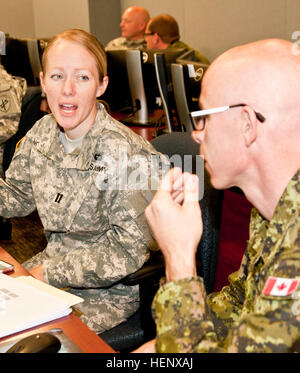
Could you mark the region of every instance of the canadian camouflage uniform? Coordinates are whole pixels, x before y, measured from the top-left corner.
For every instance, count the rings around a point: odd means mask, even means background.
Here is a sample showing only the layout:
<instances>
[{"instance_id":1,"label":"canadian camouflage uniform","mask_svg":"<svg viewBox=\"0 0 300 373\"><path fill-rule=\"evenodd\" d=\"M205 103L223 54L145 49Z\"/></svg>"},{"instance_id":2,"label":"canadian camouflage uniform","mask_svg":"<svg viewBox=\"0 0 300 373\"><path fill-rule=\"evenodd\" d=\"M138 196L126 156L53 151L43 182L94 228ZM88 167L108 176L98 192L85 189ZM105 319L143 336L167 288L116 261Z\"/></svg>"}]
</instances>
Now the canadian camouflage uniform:
<instances>
[{"instance_id":1,"label":"canadian camouflage uniform","mask_svg":"<svg viewBox=\"0 0 300 373\"><path fill-rule=\"evenodd\" d=\"M145 49L147 44L145 40L144 39L132 40L127 39L123 37L119 37L119 38L114 39L107 44L105 48L105 50L113 50L132 49Z\"/></svg>"},{"instance_id":2,"label":"canadian camouflage uniform","mask_svg":"<svg viewBox=\"0 0 300 373\"><path fill-rule=\"evenodd\" d=\"M3 66L0 64L0 177L4 177L3 168L3 158L4 146L5 142L15 134L18 130L21 113L22 98L25 94L27 88L27 84L25 78L15 77L7 73Z\"/></svg>"},{"instance_id":3,"label":"canadian camouflage uniform","mask_svg":"<svg viewBox=\"0 0 300 373\"><path fill-rule=\"evenodd\" d=\"M263 295L263 290L267 281L270 276L292 279L300 279L300 171L298 171L288 185L277 206L271 221L265 220L256 209L252 210L250 225L250 237L240 269L229 276L229 285L224 287L220 292L206 295L202 278L188 278L168 283L159 289L153 302L155 309L157 328L157 352L286 352L299 351L300 327L300 303L299 290L289 296L279 296Z\"/></svg>"},{"instance_id":4,"label":"canadian camouflage uniform","mask_svg":"<svg viewBox=\"0 0 300 373\"><path fill-rule=\"evenodd\" d=\"M37 208L48 242L46 248L23 265L29 270L42 263L45 281L59 288L67 288L72 293L84 298L84 302L76 306L82 314L81 318L90 328L99 333L112 327L125 320L136 311L139 305L139 286L126 286L120 283L121 279L139 269L149 257L150 250L156 250L157 246L152 236L144 215L144 210L152 198L155 190L135 190L134 173L139 166L139 171L147 176L150 159L154 154L159 155L148 142L114 119L108 114L102 104L98 104L98 110L95 122L84 138L81 147L76 149L70 154L66 154L59 138L59 127L51 114L44 117L33 126L19 146L6 175L6 182L0 179L0 215L6 217L27 215ZM119 178L113 166L127 172L128 179ZM125 150L129 160L128 167L124 166L124 156L120 157L120 149ZM111 181L120 186L125 181L122 190L107 187ZM141 165L130 161L139 156L147 161ZM155 172L153 177L158 179L159 173Z\"/></svg>"}]
</instances>

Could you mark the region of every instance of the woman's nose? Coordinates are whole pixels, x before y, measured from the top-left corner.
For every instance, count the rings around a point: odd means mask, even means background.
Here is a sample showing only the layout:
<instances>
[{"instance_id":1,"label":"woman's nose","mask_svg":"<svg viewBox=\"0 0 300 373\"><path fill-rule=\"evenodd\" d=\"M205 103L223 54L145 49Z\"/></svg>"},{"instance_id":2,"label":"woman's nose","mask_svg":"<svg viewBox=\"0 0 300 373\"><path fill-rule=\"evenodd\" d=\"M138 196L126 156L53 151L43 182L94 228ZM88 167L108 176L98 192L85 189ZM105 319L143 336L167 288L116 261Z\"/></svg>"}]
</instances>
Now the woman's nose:
<instances>
[{"instance_id":1,"label":"woman's nose","mask_svg":"<svg viewBox=\"0 0 300 373\"><path fill-rule=\"evenodd\" d=\"M69 96L74 95L75 91L75 86L73 81L71 77L67 77L64 81L63 88L63 94L67 96Z\"/></svg>"}]
</instances>

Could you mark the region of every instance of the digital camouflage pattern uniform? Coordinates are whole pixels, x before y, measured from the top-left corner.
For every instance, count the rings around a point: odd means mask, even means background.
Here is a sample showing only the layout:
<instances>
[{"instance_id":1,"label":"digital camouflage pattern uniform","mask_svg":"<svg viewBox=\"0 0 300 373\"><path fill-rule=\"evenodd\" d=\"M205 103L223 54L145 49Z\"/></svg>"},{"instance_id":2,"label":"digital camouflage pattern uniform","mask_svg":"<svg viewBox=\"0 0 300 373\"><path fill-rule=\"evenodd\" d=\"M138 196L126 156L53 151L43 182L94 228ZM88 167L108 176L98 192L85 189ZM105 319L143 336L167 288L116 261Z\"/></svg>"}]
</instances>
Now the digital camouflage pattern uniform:
<instances>
[{"instance_id":1,"label":"digital camouflage pattern uniform","mask_svg":"<svg viewBox=\"0 0 300 373\"><path fill-rule=\"evenodd\" d=\"M105 48L105 50L114 50L133 49L145 49L147 44L145 40L144 39L132 40L127 39L123 37L119 37L115 39L114 39L107 44Z\"/></svg>"},{"instance_id":2,"label":"digital camouflage pattern uniform","mask_svg":"<svg viewBox=\"0 0 300 373\"><path fill-rule=\"evenodd\" d=\"M219 292L206 295L203 280L199 278L188 278L168 283L159 289L153 302L156 314L157 332L157 352L285 352L300 351L299 345L300 333L300 292L296 291L292 296L277 296L263 295L262 292L269 276L293 279L300 279L300 171L298 171L288 185L277 206L271 221L266 221L254 208L252 212L250 226L250 237L240 269L229 276L229 285L225 287Z\"/></svg>"},{"instance_id":3,"label":"digital camouflage pattern uniform","mask_svg":"<svg viewBox=\"0 0 300 373\"><path fill-rule=\"evenodd\" d=\"M27 84L25 79L19 77L15 77L7 73L3 66L0 64L0 177L4 177L3 170L3 158L4 146L5 142L13 136L18 130L21 113L22 98L25 94L27 88Z\"/></svg>"},{"instance_id":4,"label":"digital camouflage pattern uniform","mask_svg":"<svg viewBox=\"0 0 300 373\"><path fill-rule=\"evenodd\" d=\"M36 207L43 225L48 243L46 248L24 264L28 270L42 263L45 281L58 288L70 288L69 291L84 298L84 302L76 306L82 313L81 318L90 328L99 333L112 327L125 320L138 309L139 301L138 286L126 286L118 282L125 276L138 270L149 257L149 251L157 249L144 215L144 210L151 200L155 190L134 190L134 180L130 177L137 166L128 162L128 181L124 183L124 190L119 190L106 188L108 181L120 181L114 172L112 158L121 169L124 158L120 159L119 149L125 149L129 160L141 155L147 162L137 167L146 175L148 171L148 162L153 154L158 154L148 142L108 115L103 105L98 103L98 110L95 122L84 138L81 147L76 149L70 154L66 154L59 138L59 128L53 116L48 114L35 124L20 144L6 174L6 181L0 180L0 215L6 217L29 215ZM106 156L112 157L107 161Z\"/></svg>"}]
</instances>

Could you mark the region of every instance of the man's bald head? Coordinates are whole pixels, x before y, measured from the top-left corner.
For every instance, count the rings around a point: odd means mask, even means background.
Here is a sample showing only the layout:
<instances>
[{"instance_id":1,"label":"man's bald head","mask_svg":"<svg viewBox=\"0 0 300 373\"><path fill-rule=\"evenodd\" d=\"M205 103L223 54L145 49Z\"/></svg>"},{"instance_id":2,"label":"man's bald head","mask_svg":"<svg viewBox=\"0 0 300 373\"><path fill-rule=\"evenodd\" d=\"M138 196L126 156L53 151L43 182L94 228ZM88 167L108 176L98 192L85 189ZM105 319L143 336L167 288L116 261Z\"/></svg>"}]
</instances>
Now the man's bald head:
<instances>
[{"instance_id":1,"label":"man's bald head","mask_svg":"<svg viewBox=\"0 0 300 373\"><path fill-rule=\"evenodd\" d=\"M287 41L276 39L268 39L233 48L221 55L212 63L205 76L203 81L204 91L204 95L213 93L216 102L216 106L239 103L246 103L254 107L257 111L261 112L268 118L272 117L276 114L278 118L289 113L300 112L299 102L300 92L300 56L296 56L293 52L293 44Z\"/></svg>"},{"instance_id":2,"label":"man's bald head","mask_svg":"<svg viewBox=\"0 0 300 373\"><path fill-rule=\"evenodd\" d=\"M124 12L122 16L122 20L120 24L122 31L122 36L128 39L133 40L141 39L144 37L144 33L148 22L150 20L150 16L148 12L145 8L138 6L134 6L127 8Z\"/></svg>"},{"instance_id":3,"label":"man's bald head","mask_svg":"<svg viewBox=\"0 0 300 373\"><path fill-rule=\"evenodd\" d=\"M300 57L294 53L293 44L287 41L276 39L269 39L233 48L221 55L210 65L203 79L200 98L200 104L203 109L241 104L246 106L238 106L222 113L209 115L206 119L206 125L204 131L195 131L193 137L201 145L200 149L206 160L206 166L210 172L212 183L218 188L227 188L235 185L240 187L253 205L257 207L264 217L270 218L281 195L288 182L300 167L300 107L299 103L300 91ZM257 112L264 116L265 122L258 118Z\"/></svg>"},{"instance_id":4,"label":"man's bald head","mask_svg":"<svg viewBox=\"0 0 300 373\"><path fill-rule=\"evenodd\" d=\"M127 7L126 12L131 13L137 15L138 15L139 18L145 22L148 23L148 22L150 18L149 12L144 7L138 6L132 6L128 8Z\"/></svg>"}]
</instances>

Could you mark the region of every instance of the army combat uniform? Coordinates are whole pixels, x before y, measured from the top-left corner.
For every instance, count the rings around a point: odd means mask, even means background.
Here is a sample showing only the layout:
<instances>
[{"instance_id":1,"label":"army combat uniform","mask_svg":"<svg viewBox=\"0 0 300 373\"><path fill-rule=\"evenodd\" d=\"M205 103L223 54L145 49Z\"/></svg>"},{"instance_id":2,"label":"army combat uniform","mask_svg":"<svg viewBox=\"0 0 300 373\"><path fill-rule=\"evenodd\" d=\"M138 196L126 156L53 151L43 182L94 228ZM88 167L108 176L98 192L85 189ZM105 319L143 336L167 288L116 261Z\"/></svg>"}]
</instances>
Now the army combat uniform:
<instances>
[{"instance_id":1,"label":"army combat uniform","mask_svg":"<svg viewBox=\"0 0 300 373\"><path fill-rule=\"evenodd\" d=\"M0 65L0 177L3 177L3 159L4 145L6 141L14 135L17 131L19 126L19 122L21 114L22 99L25 94L27 87L26 80L22 78L12 76L8 74L2 65Z\"/></svg>"},{"instance_id":2,"label":"army combat uniform","mask_svg":"<svg viewBox=\"0 0 300 373\"><path fill-rule=\"evenodd\" d=\"M119 282L125 276L138 270L149 257L149 251L157 249L144 215L144 210L151 200L155 190L143 190L136 188L134 174L136 167L133 160L139 156L147 161L138 165L140 171L147 175L151 155L158 154L148 142L108 115L103 104L99 104L95 122L83 139L81 146L67 155L59 138L61 132L54 118L51 114L44 117L33 126L19 146L6 175L6 181L0 180L0 215L5 217L29 215L36 207L43 225L48 243L46 248L23 265L29 270L42 263L45 282L60 288L69 288L70 292L84 298L84 302L76 306L82 314L81 319L97 333L107 330L125 320L138 309L139 301L138 286L126 286ZM119 176L114 169L119 169L128 176ZM125 162L128 156L127 168Z\"/></svg>"},{"instance_id":3,"label":"army combat uniform","mask_svg":"<svg viewBox=\"0 0 300 373\"><path fill-rule=\"evenodd\" d=\"M264 219L255 208L252 212L250 226L250 237L240 269L229 276L229 285L223 288L220 292L206 295L202 278L189 278L167 283L159 289L153 302L156 314L157 332L157 352L285 352L300 351L299 345L300 333L300 299L298 287L300 278L300 170L289 183L280 200L270 222Z\"/></svg>"},{"instance_id":4,"label":"army combat uniform","mask_svg":"<svg viewBox=\"0 0 300 373\"><path fill-rule=\"evenodd\" d=\"M146 47L146 42L144 39L132 40L127 39L123 37L119 37L115 39L114 39L107 44L105 48L106 51L111 50L134 49L145 49Z\"/></svg>"}]
</instances>

